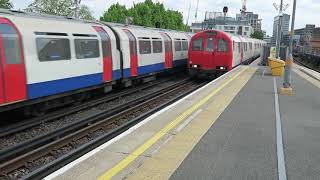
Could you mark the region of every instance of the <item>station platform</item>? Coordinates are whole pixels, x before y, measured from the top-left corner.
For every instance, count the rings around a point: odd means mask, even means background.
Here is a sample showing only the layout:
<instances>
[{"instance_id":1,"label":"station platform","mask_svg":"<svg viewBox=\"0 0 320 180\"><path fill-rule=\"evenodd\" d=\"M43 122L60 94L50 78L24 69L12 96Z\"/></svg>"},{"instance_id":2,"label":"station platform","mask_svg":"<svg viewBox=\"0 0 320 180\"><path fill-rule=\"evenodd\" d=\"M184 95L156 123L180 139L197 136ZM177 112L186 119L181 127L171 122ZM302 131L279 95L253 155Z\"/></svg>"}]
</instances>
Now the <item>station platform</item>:
<instances>
[{"instance_id":1,"label":"station platform","mask_svg":"<svg viewBox=\"0 0 320 180\"><path fill-rule=\"evenodd\" d=\"M106 143L50 175L44 179L76 179L80 180L97 179L161 179L184 180L204 179L231 180L235 179L254 180L291 179L289 180L319 179L320 175L320 108L320 74L297 65L294 66L292 76L294 95L290 96L278 94L279 89L282 85L282 78L272 77L267 67L261 67L254 65L238 67L184 98L148 118L114 139Z\"/></svg>"}]
</instances>

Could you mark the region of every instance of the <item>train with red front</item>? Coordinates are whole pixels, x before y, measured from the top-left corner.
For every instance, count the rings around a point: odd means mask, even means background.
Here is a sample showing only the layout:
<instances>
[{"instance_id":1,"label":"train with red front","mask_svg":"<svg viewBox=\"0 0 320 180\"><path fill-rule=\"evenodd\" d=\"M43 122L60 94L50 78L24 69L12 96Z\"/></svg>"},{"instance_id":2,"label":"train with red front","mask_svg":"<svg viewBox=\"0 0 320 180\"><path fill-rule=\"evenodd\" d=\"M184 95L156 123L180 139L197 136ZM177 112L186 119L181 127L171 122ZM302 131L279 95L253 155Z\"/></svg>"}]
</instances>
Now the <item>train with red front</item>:
<instances>
[{"instance_id":1,"label":"train with red front","mask_svg":"<svg viewBox=\"0 0 320 180\"><path fill-rule=\"evenodd\" d=\"M205 30L194 35L191 39L188 54L189 57L188 62L188 66L189 72L191 76L204 76L209 77L216 76L228 71L241 64L245 64L259 57L261 50L263 46L266 42L262 40L233 35L222 31L216 30Z\"/></svg>"}]
</instances>

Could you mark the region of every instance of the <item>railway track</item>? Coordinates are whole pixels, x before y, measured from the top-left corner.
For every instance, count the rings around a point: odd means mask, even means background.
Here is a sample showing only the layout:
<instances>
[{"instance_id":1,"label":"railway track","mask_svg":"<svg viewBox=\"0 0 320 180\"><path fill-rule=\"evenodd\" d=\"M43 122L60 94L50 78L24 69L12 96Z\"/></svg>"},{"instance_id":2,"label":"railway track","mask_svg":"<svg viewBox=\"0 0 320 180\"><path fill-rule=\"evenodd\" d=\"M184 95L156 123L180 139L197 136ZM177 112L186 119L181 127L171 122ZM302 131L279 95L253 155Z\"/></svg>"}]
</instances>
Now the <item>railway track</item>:
<instances>
[{"instance_id":1,"label":"railway track","mask_svg":"<svg viewBox=\"0 0 320 180\"><path fill-rule=\"evenodd\" d=\"M62 136L67 132L74 129L83 127L90 123L94 123L94 118L99 117L99 115L111 115L127 108L140 102L143 98L143 97L147 98L147 95L152 96L153 94L157 94L157 92L151 91L146 95L143 92L147 92L146 89L156 86L167 81L167 80L162 81L127 91L111 96L106 97L90 103L75 109L71 109L71 113L67 110L57 115L49 116L41 121L36 121L32 123L28 123L24 126L17 125L17 127L13 127L7 131L3 131L2 135L7 135L0 138L1 142L0 159L0 163L10 158L28 151L34 147L40 145L49 141L50 139L55 138ZM109 106L111 101L112 106L105 108L101 109L97 109L85 111L76 119L71 118L71 121L65 121L64 117L77 112L81 109L81 110L90 108L98 106L98 105L107 102ZM174 85L178 85L188 81L188 79L183 79L171 85L167 86L161 89L170 89ZM132 98L124 102L118 102L125 97L134 95L138 97ZM137 94L144 94L143 96ZM63 124L67 122L67 124Z\"/></svg>"},{"instance_id":2,"label":"railway track","mask_svg":"<svg viewBox=\"0 0 320 180\"><path fill-rule=\"evenodd\" d=\"M308 64L304 62L298 57L294 57L294 62L297 63L297 64L305 67L313 70L320 73L320 70L311 65Z\"/></svg>"},{"instance_id":3,"label":"railway track","mask_svg":"<svg viewBox=\"0 0 320 180\"><path fill-rule=\"evenodd\" d=\"M54 121L55 120L84 110L98 105L104 103L124 97L146 89L154 87L160 84L162 84L173 80L171 79L165 79L163 80L140 86L139 87L126 90L106 96L102 98L97 99L87 102L80 104L82 105L74 106L55 111L44 116L38 117L37 117L19 122L19 120L15 120L13 121L18 122L4 127L0 127L0 138L2 138L18 132L20 132L33 127L37 126L46 122Z\"/></svg>"},{"instance_id":4,"label":"railway track","mask_svg":"<svg viewBox=\"0 0 320 180\"><path fill-rule=\"evenodd\" d=\"M15 179L20 178L28 179L41 178L72 161L123 132L147 117L151 114L168 105L205 84L187 80L183 80L170 86L128 102L120 107L114 107L113 110L108 110L94 114L74 124L66 126L57 130L29 140L23 143L1 150L0 173L3 177Z\"/></svg>"}]
</instances>

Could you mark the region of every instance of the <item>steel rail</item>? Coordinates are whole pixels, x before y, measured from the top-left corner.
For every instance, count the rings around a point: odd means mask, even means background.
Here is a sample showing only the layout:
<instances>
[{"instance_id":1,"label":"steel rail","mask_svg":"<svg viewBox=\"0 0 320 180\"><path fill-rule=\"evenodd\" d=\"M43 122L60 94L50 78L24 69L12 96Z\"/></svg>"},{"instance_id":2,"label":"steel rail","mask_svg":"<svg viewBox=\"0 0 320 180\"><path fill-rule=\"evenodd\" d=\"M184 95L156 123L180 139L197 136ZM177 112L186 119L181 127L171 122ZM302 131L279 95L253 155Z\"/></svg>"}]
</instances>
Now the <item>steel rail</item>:
<instances>
[{"instance_id":1,"label":"steel rail","mask_svg":"<svg viewBox=\"0 0 320 180\"><path fill-rule=\"evenodd\" d=\"M100 118L105 118L111 116L143 102L153 97L155 97L175 87L178 87L191 81L189 79L185 79L168 87L163 88L156 92L149 93L142 97L139 97L124 104L119 105L112 108L113 109L101 110L101 111L79 120L71 123L61 128L55 130L17 144L4 149L0 150L0 164L5 162L14 157L25 153L31 151L36 148L47 144L56 139L64 136L67 134L85 127L97 122L102 119Z\"/></svg>"},{"instance_id":2,"label":"steel rail","mask_svg":"<svg viewBox=\"0 0 320 180\"><path fill-rule=\"evenodd\" d=\"M180 93L187 89L186 87L191 85L192 83L183 83L170 90L163 90L163 92L156 95L142 102L115 114L107 118L105 117L100 117L101 121L98 121L88 126L78 130L59 139L55 139L55 140L47 144L15 158L0 165L0 174L7 174L33 161L34 160L51 153L51 152L74 142L98 130L103 129L108 132L102 136L100 136L93 140L88 143L84 144L77 148L47 164L34 171L33 171L23 178L31 179L36 178L41 178L84 154L85 153L118 135L142 120L151 114L168 105L172 103L178 99L193 91L204 84L198 85L177 96L174 98L170 97L175 95L173 93ZM151 106L157 101L165 101L166 96L169 100L168 101L157 106L133 119L123 123L119 122L124 116L129 117L131 113L136 113L139 109ZM114 129L109 129L111 124L117 124L118 126Z\"/></svg>"},{"instance_id":3,"label":"steel rail","mask_svg":"<svg viewBox=\"0 0 320 180\"><path fill-rule=\"evenodd\" d=\"M76 113L83 110L91 108L100 104L106 103L113 100L126 96L130 95L133 93L141 91L150 88L168 81L173 80L171 79L167 79L169 80L165 80L150 84L144 85L141 87L139 87L132 89L127 90L101 98L90 101L77 106L59 110L49 114L44 117L38 117L18 123L8 126L4 128L0 128L0 138L11 135L12 134L23 131L30 128L37 126L43 123L53 121L60 118Z\"/></svg>"}]
</instances>

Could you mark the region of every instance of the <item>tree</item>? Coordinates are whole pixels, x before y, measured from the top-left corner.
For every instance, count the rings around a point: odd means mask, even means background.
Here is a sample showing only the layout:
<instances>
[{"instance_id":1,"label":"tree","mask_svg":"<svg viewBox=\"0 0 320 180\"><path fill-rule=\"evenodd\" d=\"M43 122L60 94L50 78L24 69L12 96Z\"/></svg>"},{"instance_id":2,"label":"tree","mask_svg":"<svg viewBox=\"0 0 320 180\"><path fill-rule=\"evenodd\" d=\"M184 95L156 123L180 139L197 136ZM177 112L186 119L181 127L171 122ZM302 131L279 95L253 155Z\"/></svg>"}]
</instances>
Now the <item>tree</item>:
<instances>
[{"instance_id":1,"label":"tree","mask_svg":"<svg viewBox=\"0 0 320 180\"><path fill-rule=\"evenodd\" d=\"M254 31L250 36L251 38L262 39L264 38L264 33L263 32L258 30L254 30Z\"/></svg>"},{"instance_id":2,"label":"tree","mask_svg":"<svg viewBox=\"0 0 320 180\"><path fill-rule=\"evenodd\" d=\"M63 16L73 16L74 12L74 10L72 10L73 5L73 0L36 0L28 6L25 10L29 12L54 15ZM90 7L84 6L86 5L81 5L79 13L79 17L82 19L86 19L90 20L94 19L94 18L89 8Z\"/></svg>"},{"instance_id":3,"label":"tree","mask_svg":"<svg viewBox=\"0 0 320 180\"><path fill-rule=\"evenodd\" d=\"M151 27L165 28L166 29L181 30L185 31L187 28L187 26L183 24L183 14L178 11L170 10L166 10L161 2L155 3L151 0L145 0L144 2L135 4L132 8L128 9L124 6L117 3L112 5L103 15L100 20L109 22L124 23L126 22L126 17L133 17L133 24L136 25Z\"/></svg>"},{"instance_id":4,"label":"tree","mask_svg":"<svg viewBox=\"0 0 320 180\"><path fill-rule=\"evenodd\" d=\"M89 7L85 5L81 5L79 12L79 16L81 19L90 20L94 20L95 18L93 16L91 11Z\"/></svg>"},{"instance_id":5,"label":"tree","mask_svg":"<svg viewBox=\"0 0 320 180\"><path fill-rule=\"evenodd\" d=\"M118 3L111 5L109 9L104 13L102 17L100 17L100 20L103 21L119 23L125 23L128 12L125 6L123 6Z\"/></svg>"},{"instance_id":6,"label":"tree","mask_svg":"<svg viewBox=\"0 0 320 180\"><path fill-rule=\"evenodd\" d=\"M0 0L0 8L9 9L13 8L13 4L9 1L11 0Z\"/></svg>"}]
</instances>

